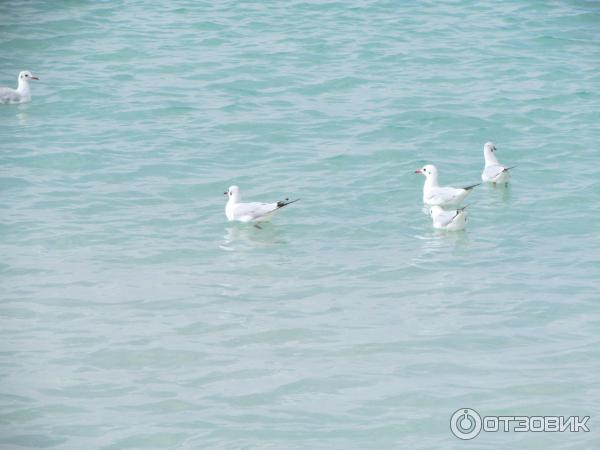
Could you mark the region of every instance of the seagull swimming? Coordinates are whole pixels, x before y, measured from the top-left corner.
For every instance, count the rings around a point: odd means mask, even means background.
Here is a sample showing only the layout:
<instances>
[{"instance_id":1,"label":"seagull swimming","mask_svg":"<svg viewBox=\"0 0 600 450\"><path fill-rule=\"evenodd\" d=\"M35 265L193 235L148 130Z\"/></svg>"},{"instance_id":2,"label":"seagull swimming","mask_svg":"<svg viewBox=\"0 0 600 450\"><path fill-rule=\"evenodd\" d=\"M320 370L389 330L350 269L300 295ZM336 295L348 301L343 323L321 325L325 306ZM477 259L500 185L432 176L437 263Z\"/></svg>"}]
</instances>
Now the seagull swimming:
<instances>
[{"instance_id":1,"label":"seagull swimming","mask_svg":"<svg viewBox=\"0 0 600 450\"><path fill-rule=\"evenodd\" d=\"M39 80L39 78L33 75L28 71L20 71L18 78L18 86L16 90L8 87L0 87L0 103L6 104L7 103L23 103L31 101L31 93L29 84L29 80Z\"/></svg>"},{"instance_id":2,"label":"seagull swimming","mask_svg":"<svg viewBox=\"0 0 600 450\"><path fill-rule=\"evenodd\" d=\"M459 205L475 186L482 184L480 183L464 187L465 188L444 187L440 187L438 183L438 173L437 168L433 165L426 165L421 169L415 170L415 173L423 174L426 178L423 189L423 203L434 206L444 206Z\"/></svg>"},{"instance_id":3,"label":"seagull swimming","mask_svg":"<svg viewBox=\"0 0 600 450\"><path fill-rule=\"evenodd\" d=\"M484 182L492 182L494 185L498 183L503 183L507 185L510 178L509 170L517 166L507 167L500 164L496 158L495 153L497 150L495 145L491 142L487 142L484 146L484 152L485 166L483 171L481 177Z\"/></svg>"},{"instance_id":4,"label":"seagull swimming","mask_svg":"<svg viewBox=\"0 0 600 450\"><path fill-rule=\"evenodd\" d=\"M466 220L465 207L455 210L445 210L439 206L432 206L430 212L433 222L433 227L437 229L442 229L450 231L458 231L464 229L466 224Z\"/></svg>"},{"instance_id":5,"label":"seagull swimming","mask_svg":"<svg viewBox=\"0 0 600 450\"><path fill-rule=\"evenodd\" d=\"M228 196L228 201L225 209L225 213L229 221L253 222L263 222L271 220L273 214L285 206L298 201L299 199L291 201L287 199L273 203L263 203L257 202L245 203L241 203L241 198L239 186L232 185L223 194ZM258 228L261 226L254 225Z\"/></svg>"}]
</instances>

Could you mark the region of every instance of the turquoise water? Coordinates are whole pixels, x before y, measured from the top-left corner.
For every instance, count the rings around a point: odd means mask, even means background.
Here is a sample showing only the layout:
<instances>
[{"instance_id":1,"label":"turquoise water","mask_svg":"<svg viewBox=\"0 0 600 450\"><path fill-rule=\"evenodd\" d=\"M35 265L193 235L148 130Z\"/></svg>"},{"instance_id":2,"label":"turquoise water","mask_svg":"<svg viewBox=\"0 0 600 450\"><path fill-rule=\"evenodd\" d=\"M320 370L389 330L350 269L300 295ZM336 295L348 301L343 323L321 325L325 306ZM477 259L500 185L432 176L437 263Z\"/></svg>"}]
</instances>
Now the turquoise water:
<instances>
[{"instance_id":1,"label":"turquoise water","mask_svg":"<svg viewBox=\"0 0 600 450\"><path fill-rule=\"evenodd\" d=\"M600 4L585 1L419 2L350 1L292 2L52 2L0 2L0 85L16 85L17 72L27 69L39 76L30 105L0 105L1 302L0 307L0 448L214 448L218 449L399 448L422 449L459 448L600 449L600 305L599 148L600 136ZM497 145L500 162L516 166L511 188L478 187L470 197L468 230L450 234L433 230L421 204L422 178L412 172L426 163L437 164L443 184L478 183L483 164L482 145L489 139ZM450 415L465 406L487 415L590 415L590 433L484 433L466 443L450 434ZM300 197L262 230L225 221L223 190L238 183L246 200L261 201Z\"/></svg>"}]
</instances>

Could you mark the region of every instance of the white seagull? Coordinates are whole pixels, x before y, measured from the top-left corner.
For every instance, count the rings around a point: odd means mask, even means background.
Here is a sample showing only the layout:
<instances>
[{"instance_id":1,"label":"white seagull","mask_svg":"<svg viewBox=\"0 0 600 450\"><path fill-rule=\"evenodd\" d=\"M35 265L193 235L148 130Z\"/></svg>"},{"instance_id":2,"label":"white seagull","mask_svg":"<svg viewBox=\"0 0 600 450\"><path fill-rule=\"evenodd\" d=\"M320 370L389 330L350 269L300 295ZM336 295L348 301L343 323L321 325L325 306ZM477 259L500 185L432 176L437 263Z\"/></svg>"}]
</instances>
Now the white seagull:
<instances>
[{"instance_id":1,"label":"white seagull","mask_svg":"<svg viewBox=\"0 0 600 450\"><path fill-rule=\"evenodd\" d=\"M223 193L229 198L225 209L225 213L229 221L253 222L263 222L271 220L273 214L283 207L299 200L299 199L291 201L287 199L272 203L263 203L257 202L245 203L241 203L241 198L239 186L232 185ZM254 225L259 228L258 224Z\"/></svg>"},{"instance_id":2,"label":"white seagull","mask_svg":"<svg viewBox=\"0 0 600 450\"><path fill-rule=\"evenodd\" d=\"M23 71L19 73L18 80L18 86L16 90L8 87L0 87L0 103L6 104L7 103L23 103L31 101L31 93L29 84L29 80L39 80L39 78L33 75L28 71Z\"/></svg>"},{"instance_id":3,"label":"white seagull","mask_svg":"<svg viewBox=\"0 0 600 450\"><path fill-rule=\"evenodd\" d=\"M442 229L450 231L458 231L464 229L466 224L466 218L465 207L455 210L445 210L439 206L431 206L430 214L433 220L433 227L437 229Z\"/></svg>"},{"instance_id":4,"label":"white seagull","mask_svg":"<svg viewBox=\"0 0 600 450\"><path fill-rule=\"evenodd\" d=\"M483 171L481 177L484 182L492 182L494 185L498 183L503 183L507 185L510 178L509 170L517 166L508 167L501 165L494 154L497 150L495 146L491 141L484 144L484 152L485 166Z\"/></svg>"},{"instance_id":5,"label":"white seagull","mask_svg":"<svg viewBox=\"0 0 600 450\"><path fill-rule=\"evenodd\" d=\"M440 187L438 183L438 175L437 168L432 165L425 165L424 167L415 171L415 173L423 174L426 178L423 189L423 202L428 205L435 206L444 206L459 205L474 187L478 186L480 183L464 187L465 188L444 187Z\"/></svg>"}]
</instances>

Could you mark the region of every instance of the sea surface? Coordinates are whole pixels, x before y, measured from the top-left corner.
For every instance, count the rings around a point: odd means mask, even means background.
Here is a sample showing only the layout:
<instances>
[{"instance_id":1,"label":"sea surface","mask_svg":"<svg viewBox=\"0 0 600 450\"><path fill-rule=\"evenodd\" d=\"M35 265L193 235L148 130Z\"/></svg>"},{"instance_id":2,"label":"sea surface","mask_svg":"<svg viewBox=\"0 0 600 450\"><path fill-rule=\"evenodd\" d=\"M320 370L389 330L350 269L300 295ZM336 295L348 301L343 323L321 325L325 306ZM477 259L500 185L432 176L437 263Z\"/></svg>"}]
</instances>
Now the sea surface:
<instances>
[{"instance_id":1,"label":"sea surface","mask_svg":"<svg viewBox=\"0 0 600 450\"><path fill-rule=\"evenodd\" d=\"M0 107L0 449L72 449L184 448L189 449L600 449L600 3L595 1L230 1L0 1L0 85L14 87L19 70L30 70L41 79L32 83L32 103ZM465 232L435 231L421 204L423 178L413 172L427 163L437 164L442 184L461 186L480 181L485 141L495 142L501 163L515 167L510 187L478 186L467 199L468 223ZM483 416L590 416L587 433L482 432L472 441L459 440L450 431L450 416L468 406ZM248 202L301 198L262 228L226 222L224 190L236 183Z\"/></svg>"}]
</instances>

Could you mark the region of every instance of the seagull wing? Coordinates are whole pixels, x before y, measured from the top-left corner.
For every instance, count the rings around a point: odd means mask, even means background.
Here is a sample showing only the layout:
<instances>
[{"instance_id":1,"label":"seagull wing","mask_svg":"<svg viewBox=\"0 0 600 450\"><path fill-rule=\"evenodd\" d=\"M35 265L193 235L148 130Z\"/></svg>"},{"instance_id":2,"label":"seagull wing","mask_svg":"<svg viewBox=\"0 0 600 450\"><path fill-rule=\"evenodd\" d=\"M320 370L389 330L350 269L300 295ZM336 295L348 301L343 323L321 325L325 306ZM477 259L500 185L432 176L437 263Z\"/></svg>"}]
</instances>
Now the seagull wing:
<instances>
[{"instance_id":1,"label":"seagull wing","mask_svg":"<svg viewBox=\"0 0 600 450\"><path fill-rule=\"evenodd\" d=\"M7 103L19 101L19 95L14 89L6 87L0 87L0 103Z\"/></svg>"},{"instance_id":2,"label":"seagull wing","mask_svg":"<svg viewBox=\"0 0 600 450\"><path fill-rule=\"evenodd\" d=\"M507 170L507 168L503 166L499 165L492 165L485 167L483 173L483 178L487 181L492 181L495 179L501 174Z\"/></svg>"},{"instance_id":3,"label":"seagull wing","mask_svg":"<svg viewBox=\"0 0 600 450\"><path fill-rule=\"evenodd\" d=\"M458 189L450 187L440 187L433 190L428 197L428 202L434 204L451 204L463 191L463 189Z\"/></svg>"},{"instance_id":4,"label":"seagull wing","mask_svg":"<svg viewBox=\"0 0 600 450\"><path fill-rule=\"evenodd\" d=\"M434 215L433 219L436 225L443 227L445 227L449 225L460 212L462 210L450 210L448 211L444 210Z\"/></svg>"},{"instance_id":5,"label":"seagull wing","mask_svg":"<svg viewBox=\"0 0 600 450\"><path fill-rule=\"evenodd\" d=\"M279 208L277 203L266 203L253 202L249 203L240 203L235 206L234 213L235 219L245 222L258 220L267 216L275 211Z\"/></svg>"}]
</instances>

